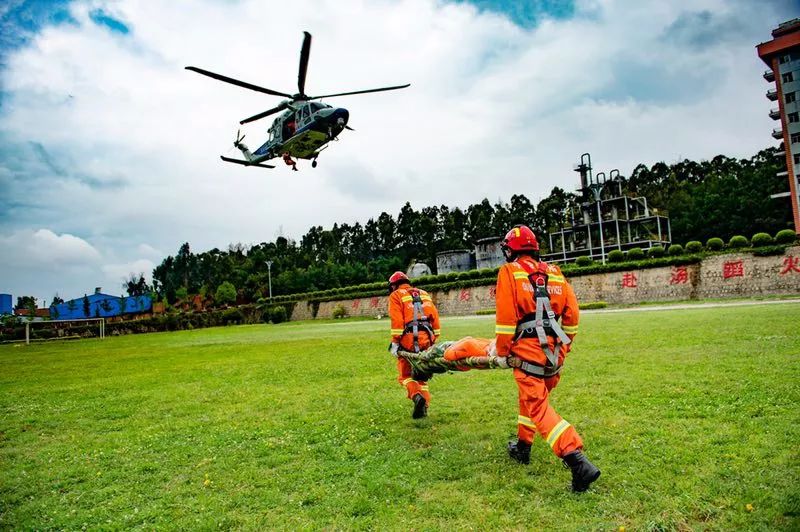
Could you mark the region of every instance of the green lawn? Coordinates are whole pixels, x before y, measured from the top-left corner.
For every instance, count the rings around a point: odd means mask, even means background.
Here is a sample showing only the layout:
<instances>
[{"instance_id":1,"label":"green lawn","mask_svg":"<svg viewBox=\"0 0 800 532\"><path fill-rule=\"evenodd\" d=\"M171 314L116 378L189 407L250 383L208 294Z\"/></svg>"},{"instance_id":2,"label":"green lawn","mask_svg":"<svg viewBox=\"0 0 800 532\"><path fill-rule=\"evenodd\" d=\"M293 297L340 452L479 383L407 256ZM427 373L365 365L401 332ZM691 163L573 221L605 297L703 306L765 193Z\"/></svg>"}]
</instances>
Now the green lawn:
<instances>
[{"instance_id":1,"label":"green lawn","mask_svg":"<svg viewBox=\"0 0 800 532\"><path fill-rule=\"evenodd\" d=\"M800 303L767 306L587 315L552 403L583 435L589 456L604 472L592 490L579 496L568 491L569 474L540 439L535 442L530 467L510 462L504 448L516 429L516 389L510 372L498 370L436 376L430 384L434 399L428 420L410 420L410 403L395 380L394 359L386 352L389 322L299 323L234 327L0 348L0 528L139 528L226 529L232 528L519 529L797 529L800 524ZM444 338L489 335L494 331L492 317L443 320Z\"/></svg>"}]
</instances>

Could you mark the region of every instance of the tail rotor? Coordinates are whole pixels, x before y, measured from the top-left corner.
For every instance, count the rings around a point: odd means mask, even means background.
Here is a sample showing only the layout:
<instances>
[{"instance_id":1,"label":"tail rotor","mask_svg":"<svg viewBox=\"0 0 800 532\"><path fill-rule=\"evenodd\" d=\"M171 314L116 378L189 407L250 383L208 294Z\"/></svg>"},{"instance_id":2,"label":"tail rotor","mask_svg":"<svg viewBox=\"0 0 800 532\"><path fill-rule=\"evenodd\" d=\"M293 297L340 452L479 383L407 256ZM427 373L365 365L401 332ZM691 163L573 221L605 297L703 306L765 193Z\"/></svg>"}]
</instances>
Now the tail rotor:
<instances>
[{"instance_id":1,"label":"tail rotor","mask_svg":"<svg viewBox=\"0 0 800 532\"><path fill-rule=\"evenodd\" d=\"M240 148L244 139L246 135L241 135L241 134L240 130L237 130L236 138L233 144L235 148Z\"/></svg>"}]
</instances>

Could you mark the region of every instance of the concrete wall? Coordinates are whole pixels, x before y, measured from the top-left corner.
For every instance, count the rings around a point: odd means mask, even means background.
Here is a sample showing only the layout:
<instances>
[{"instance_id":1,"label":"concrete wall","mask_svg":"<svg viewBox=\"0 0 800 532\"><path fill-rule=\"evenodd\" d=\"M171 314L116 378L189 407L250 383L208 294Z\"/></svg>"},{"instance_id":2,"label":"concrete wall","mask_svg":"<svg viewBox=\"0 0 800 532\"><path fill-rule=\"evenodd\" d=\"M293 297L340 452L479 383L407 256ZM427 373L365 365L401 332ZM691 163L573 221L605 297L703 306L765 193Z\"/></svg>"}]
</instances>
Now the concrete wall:
<instances>
[{"instance_id":1,"label":"concrete wall","mask_svg":"<svg viewBox=\"0 0 800 532\"><path fill-rule=\"evenodd\" d=\"M474 263L472 255L469 250L450 250L436 254L437 274L444 274L454 272L462 272L474 269Z\"/></svg>"},{"instance_id":2,"label":"concrete wall","mask_svg":"<svg viewBox=\"0 0 800 532\"><path fill-rule=\"evenodd\" d=\"M749 253L719 255L710 257L698 264L676 267L665 267L581 276L569 279L580 302L603 301L614 304L625 304L649 301L666 301L736 297L751 297L769 295L800 295L800 245L786 249L784 255L757 257ZM493 309L495 305L495 287L491 285L431 293L442 315L472 315L478 310ZM350 316L385 316L387 312L387 296L320 303L317 318L330 318L335 307L342 305ZM312 318L312 304L298 301L292 314L292 320Z\"/></svg>"}]
</instances>

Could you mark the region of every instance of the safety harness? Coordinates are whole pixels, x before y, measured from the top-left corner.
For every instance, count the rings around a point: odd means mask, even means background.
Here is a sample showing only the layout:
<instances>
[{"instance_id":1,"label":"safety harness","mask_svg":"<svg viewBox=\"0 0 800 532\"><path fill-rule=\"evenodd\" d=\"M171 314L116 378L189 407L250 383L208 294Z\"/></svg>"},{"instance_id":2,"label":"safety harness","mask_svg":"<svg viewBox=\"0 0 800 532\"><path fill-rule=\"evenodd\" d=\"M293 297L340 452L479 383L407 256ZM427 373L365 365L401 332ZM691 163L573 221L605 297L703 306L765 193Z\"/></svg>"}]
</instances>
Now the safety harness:
<instances>
[{"instance_id":1,"label":"safety harness","mask_svg":"<svg viewBox=\"0 0 800 532\"><path fill-rule=\"evenodd\" d=\"M543 366L525 361L521 361L519 369L528 374L536 377L545 378L557 375L562 367L557 363L561 345L568 345L572 342L562 329L552 308L547 287L548 281L547 264L543 262L538 262L538 269L532 272L522 263L517 262L528 274L528 278L534 289L534 296L535 312L524 315L517 324L514 342L524 338L536 338L547 358L547 363ZM554 346L551 350L547 337L555 338Z\"/></svg>"},{"instance_id":2,"label":"safety harness","mask_svg":"<svg viewBox=\"0 0 800 532\"><path fill-rule=\"evenodd\" d=\"M418 289L412 289L408 291L412 298L413 319L405 324L403 334L412 333L413 337L414 353L419 353L419 332L421 330L428 334L431 345L434 340L434 333L427 316L424 313L423 304L420 293Z\"/></svg>"}]
</instances>

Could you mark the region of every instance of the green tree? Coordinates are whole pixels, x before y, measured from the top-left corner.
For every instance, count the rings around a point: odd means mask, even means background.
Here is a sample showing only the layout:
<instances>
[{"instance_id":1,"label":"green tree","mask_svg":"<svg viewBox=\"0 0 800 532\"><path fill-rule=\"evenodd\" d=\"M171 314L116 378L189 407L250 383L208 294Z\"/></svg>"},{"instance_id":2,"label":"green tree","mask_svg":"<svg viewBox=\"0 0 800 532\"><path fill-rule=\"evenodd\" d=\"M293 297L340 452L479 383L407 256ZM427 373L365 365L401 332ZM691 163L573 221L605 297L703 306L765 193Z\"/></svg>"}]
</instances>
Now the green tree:
<instances>
[{"instance_id":1,"label":"green tree","mask_svg":"<svg viewBox=\"0 0 800 532\"><path fill-rule=\"evenodd\" d=\"M236 290L233 284L225 280L217 289L215 295L215 303L218 305L226 305L234 303L236 300Z\"/></svg>"}]
</instances>

